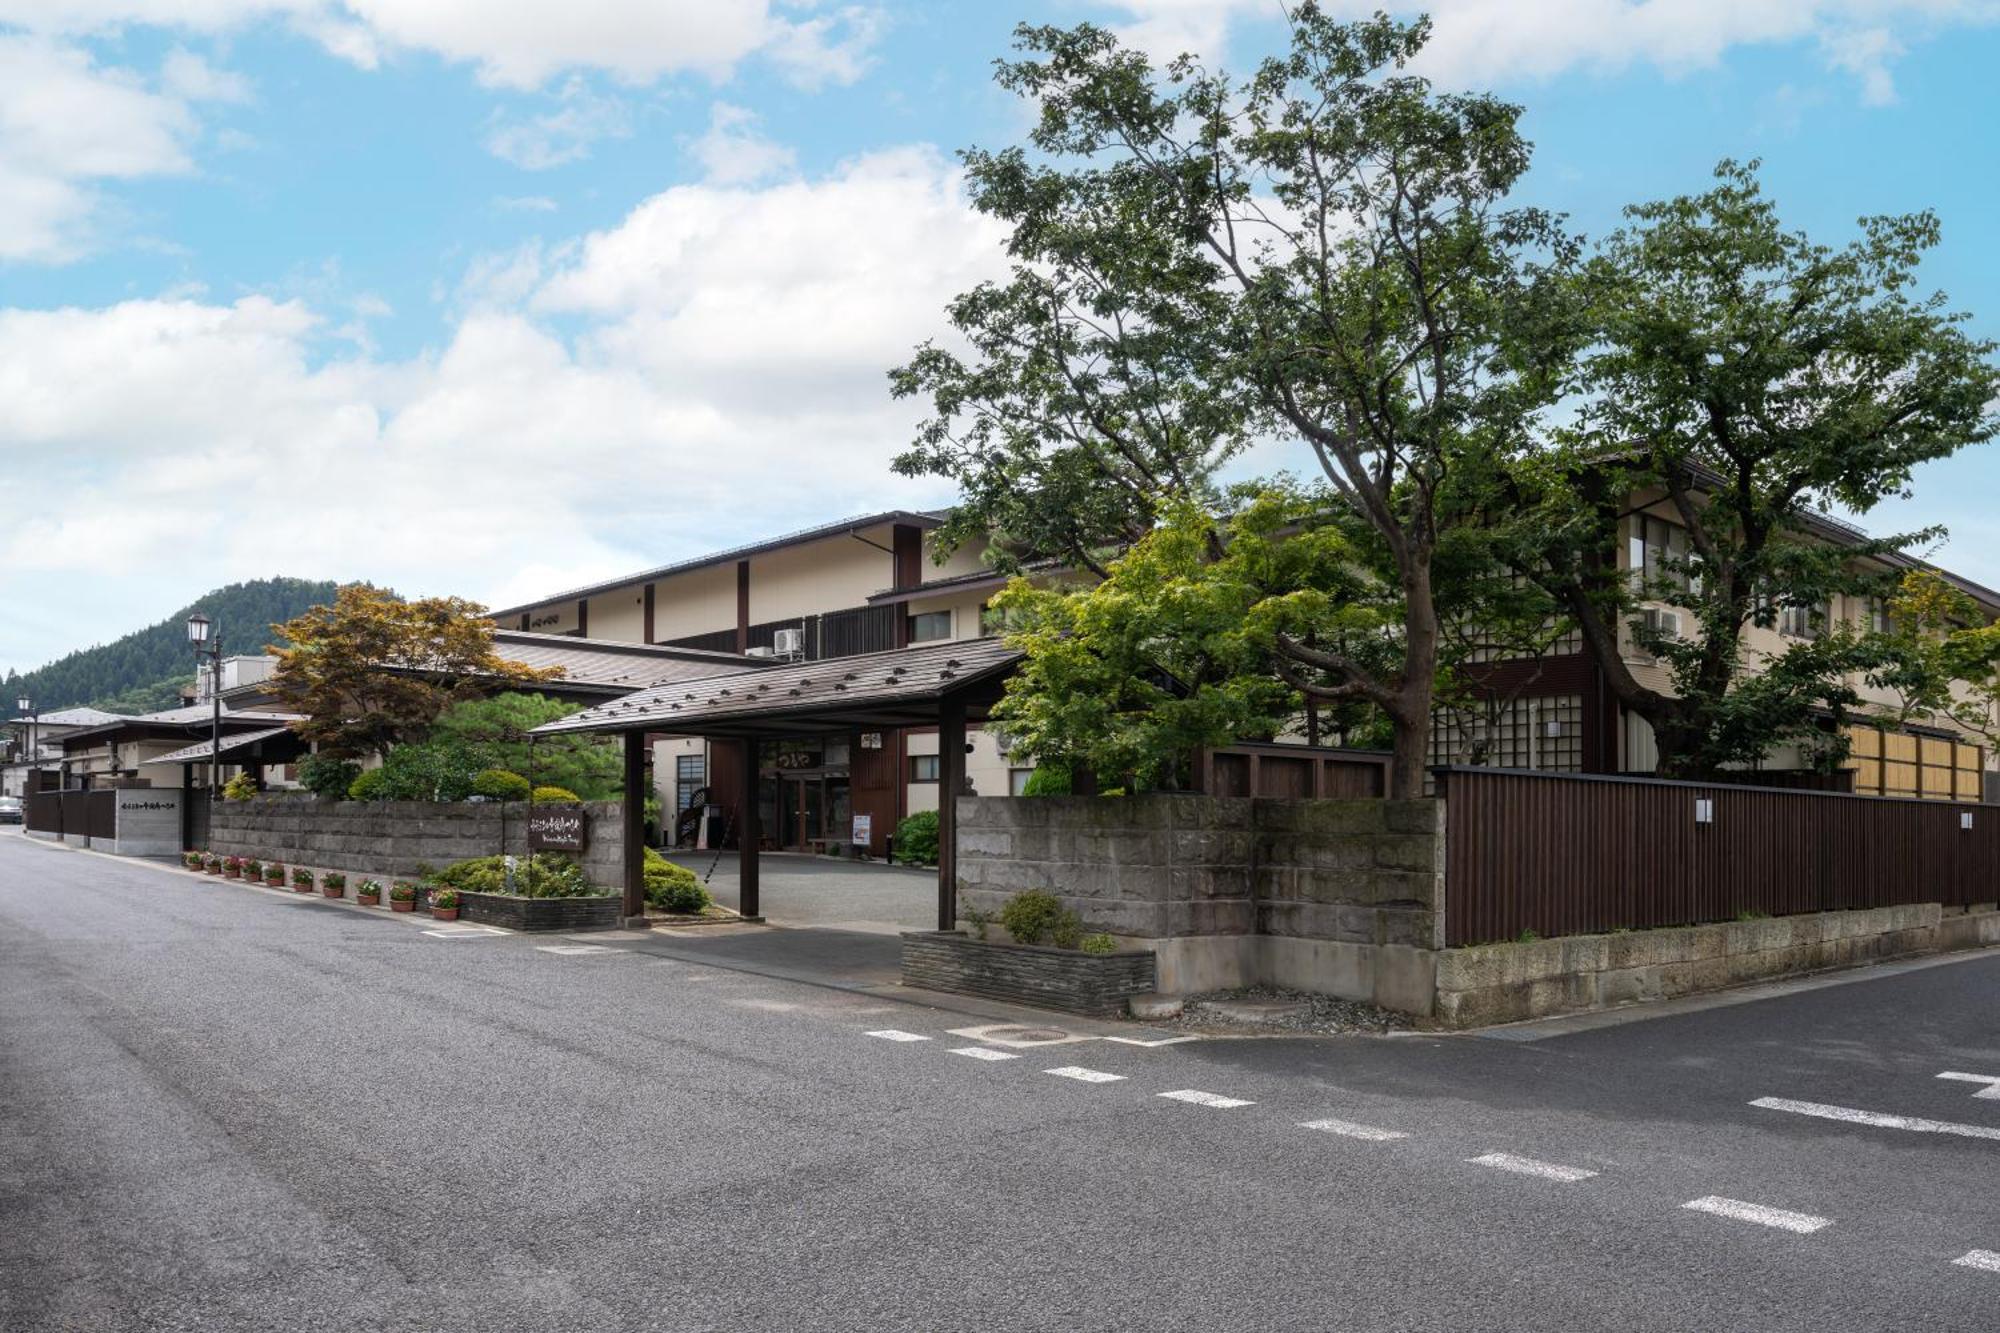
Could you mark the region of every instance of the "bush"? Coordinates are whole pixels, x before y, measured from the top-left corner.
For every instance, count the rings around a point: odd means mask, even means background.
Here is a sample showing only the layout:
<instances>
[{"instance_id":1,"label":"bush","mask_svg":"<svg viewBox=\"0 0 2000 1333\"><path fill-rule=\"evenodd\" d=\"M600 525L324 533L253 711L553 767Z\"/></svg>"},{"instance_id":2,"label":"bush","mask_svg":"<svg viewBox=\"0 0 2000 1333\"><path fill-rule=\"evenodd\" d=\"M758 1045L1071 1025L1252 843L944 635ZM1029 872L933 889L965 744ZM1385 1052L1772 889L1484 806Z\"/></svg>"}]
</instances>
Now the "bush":
<instances>
[{"instance_id":1,"label":"bush","mask_svg":"<svg viewBox=\"0 0 2000 1333\"><path fill-rule=\"evenodd\" d=\"M1067 766L1038 765L1030 775L1023 789L1023 796L1056 796L1072 794L1073 771Z\"/></svg>"},{"instance_id":2,"label":"bush","mask_svg":"<svg viewBox=\"0 0 2000 1333\"><path fill-rule=\"evenodd\" d=\"M225 783L222 789L223 799L230 801L245 801L255 796L258 791L255 781L248 773L240 772Z\"/></svg>"},{"instance_id":3,"label":"bush","mask_svg":"<svg viewBox=\"0 0 2000 1333\"><path fill-rule=\"evenodd\" d=\"M382 769L372 769L360 773L350 784L347 792L349 799L357 801L370 801L387 799L386 787L388 779Z\"/></svg>"},{"instance_id":4,"label":"bush","mask_svg":"<svg viewBox=\"0 0 2000 1333\"><path fill-rule=\"evenodd\" d=\"M547 785L533 788L531 799L537 803L580 803L581 799L577 794L566 788Z\"/></svg>"},{"instance_id":5,"label":"bush","mask_svg":"<svg viewBox=\"0 0 2000 1333\"><path fill-rule=\"evenodd\" d=\"M1029 890L1016 895L1005 904L1000 913L1000 921L1017 943L1029 945L1041 943L1060 929L1071 929L1071 948L1075 942L1075 918L1054 895L1040 890Z\"/></svg>"},{"instance_id":6,"label":"bush","mask_svg":"<svg viewBox=\"0 0 2000 1333\"><path fill-rule=\"evenodd\" d=\"M487 768L474 775L472 786L475 794L502 801L523 801L528 799L532 791L532 785L525 777L505 769L497 768Z\"/></svg>"},{"instance_id":7,"label":"bush","mask_svg":"<svg viewBox=\"0 0 2000 1333\"><path fill-rule=\"evenodd\" d=\"M347 798L352 784L361 772L359 765L352 761L315 753L302 758L298 767L299 783L324 799L338 800Z\"/></svg>"},{"instance_id":8,"label":"bush","mask_svg":"<svg viewBox=\"0 0 2000 1333\"><path fill-rule=\"evenodd\" d=\"M894 836L894 858L898 863L914 865L936 864L938 858L939 842L939 816L937 811L926 811L911 815L898 823Z\"/></svg>"},{"instance_id":9,"label":"bush","mask_svg":"<svg viewBox=\"0 0 2000 1333\"><path fill-rule=\"evenodd\" d=\"M379 899L382 893L383 885L379 880L371 878L364 878L357 887L357 894L361 897L371 897Z\"/></svg>"},{"instance_id":10,"label":"bush","mask_svg":"<svg viewBox=\"0 0 2000 1333\"><path fill-rule=\"evenodd\" d=\"M1100 932L1083 936L1078 946L1083 953L1095 955L1108 955L1116 951L1116 941L1112 935Z\"/></svg>"},{"instance_id":11,"label":"bush","mask_svg":"<svg viewBox=\"0 0 2000 1333\"><path fill-rule=\"evenodd\" d=\"M712 904L712 897L693 871L668 860L652 849L647 847L645 869L645 897L648 904L662 911L683 914L697 914Z\"/></svg>"},{"instance_id":12,"label":"bush","mask_svg":"<svg viewBox=\"0 0 2000 1333\"><path fill-rule=\"evenodd\" d=\"M555 853L543 853L516 861L513 896L535 898L556 898L594 896L599 892L588 884L578 863ZM432 882L466 892L508 894L505 857L495 855L458 862L430 875Z\"/></svg>"}]
</instances>

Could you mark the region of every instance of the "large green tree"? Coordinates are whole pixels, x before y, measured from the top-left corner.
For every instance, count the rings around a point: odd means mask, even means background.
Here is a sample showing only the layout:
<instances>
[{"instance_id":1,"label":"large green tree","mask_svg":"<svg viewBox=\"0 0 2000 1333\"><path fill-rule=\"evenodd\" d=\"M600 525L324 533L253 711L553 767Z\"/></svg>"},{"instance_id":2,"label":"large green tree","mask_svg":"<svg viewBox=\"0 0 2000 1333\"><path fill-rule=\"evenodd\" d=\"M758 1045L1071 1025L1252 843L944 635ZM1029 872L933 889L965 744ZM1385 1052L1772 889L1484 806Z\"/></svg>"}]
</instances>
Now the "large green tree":
<instances>
[{"instance_id":1,"label":"large green tree","mask_svg":"<svg viewBox=\"0 0 2000 1333\"><path fill-rule=\"evenodd\" d=\"M1297 688L1326 701L1365 701L1392 720L1397 796L1422 791L1442 637L1435 564L1450 531L1482 512L1498 458L1522 446L1557 391L1569 349L1563 284L1547 280L1573 250L1548 214L1504 205L1529 158L1516 107L1487 96L1440 94L1402 69L1427 38L1426 23L1336 22L1310 2L1291 13L1291 49L1238 82L1184 57L1161 72L1099 28L1022 27L1017 35L1029 58L1001 64L999 82L1040 107L1027 147L965 156L974 203L1012 225L1013 276L959 298L949 316L967 351L929 345L893 377L898 393L928 395L935 413L898 467L955 478L966 497L947 535L992 530L1035 551L1103 571L1105 554L1149 532L1171 502L1211 503L1215 468L1254 439L1302 440L1314 453L1334 498L1364 525L1401 610L1392 662L1283 633L1277 640Z\"/></svg>"},{"instance_id":2,"label":"large green tree","mask_svg":"<svg viewBox=\"0 0 2000 1333\"><path fill-rule=\"evenodd\" d=\"M1969 336L1942 296L1918 291L1918 263L1939 237L1932 213L1863 219L1860 237L1836 249L1785 228L1750 164L1724 163L1707 192L1628 208L1629 224L1598 247L1583 280L1593 341L1581 364L1579 423L1553 455L1532 460L1523 490L1540 501L1527 512L1520 552L1577 625L1618 701L1653 726L1663 774L1694 777L1759 760L1780 744L1802 743L1830 764L1841 756L1840 734L1825 723L1858 705L1853 678L1881 670L1898 645L1865 624L1844 624L1826 614L1833 598L1891 596L1896 583L1871 557L1910 548L1935 532L1868 539L1822 521L1836 510L1859 514L1908 489L1915 467L1992 438L2000 383L1991 342ZM1633 496L1663 503L1672 519L1663 543L1633 527ZM1666 688L1640 678L1620 638L1620 626L1669 673ZM1686 612L1678 634L1635 614L1641 601L1668 602ZM1647 556L1638 570L1619 568L1612 536L1634 534ZM1746 644L1750 627L1796 629L1775 652Z\"/></svg>"}]
</instances>

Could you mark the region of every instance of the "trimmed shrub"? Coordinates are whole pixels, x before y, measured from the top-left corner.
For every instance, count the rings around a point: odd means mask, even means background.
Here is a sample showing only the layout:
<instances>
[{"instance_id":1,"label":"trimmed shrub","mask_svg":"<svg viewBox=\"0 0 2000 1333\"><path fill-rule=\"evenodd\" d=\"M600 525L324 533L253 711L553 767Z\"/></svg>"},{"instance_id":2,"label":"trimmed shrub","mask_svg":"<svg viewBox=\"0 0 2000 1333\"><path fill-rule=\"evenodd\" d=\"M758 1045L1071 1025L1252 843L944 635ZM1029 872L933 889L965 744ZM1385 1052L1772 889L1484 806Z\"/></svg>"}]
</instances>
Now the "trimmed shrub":
<instances>
[{"instance_id":1,"label":"trimmed shrub","mask_svg":"<svg viewBox=\"0 0 2000 1333\"><path fill-rule=\"evenodd\" d=\"M1000 922L1018 944L1031 945L1047 942L1066 948L1075 948L1081 933L1081 922L1054 895L1041 890L1029 890L1016 895L1003 906L999 915Z\"/></svg>"},{"instance_id":2,"label":"trimmed shrub","mask_svg":"<svg viewBox=\"0 0 2000 1333\"><path fill-rule=\"evenodd\" d=\"M651 848L647 848L645 867L645 897L648 904L662 911L683 914L697 914L713 903L712 896L693 871L668 860Z\"/></svg>"},{"instance_id":3,"label":"trimmed shrub","mask_svg":"<svg viewBox=\"0 0 2000 1333\"><path fill-rule=\"evenodd\" d=\"M258 789L253 778L247 773L239 772L225 783L222 789L223 798L228 801L246 801L257 795Z\"/></svg>"},{"instance_id":4,"label":"trimmed shrub","mask_svg":"<svg viewBox=\"0 0 2000 1333\"><path fill-rule=\"evenodd\" d=\"M939 815L937 811L924 811L909 816L898 823L894 836L894 859L900 864L925 865L937 863L939 844Z\"/></svg>"},{"instance_id":5,"label":"trimmed shrub","mask_svg":"<svg viewBox=\"0 0 2000 1333\"><path fill-rule=\"evenodd\" d=\"M387 775L380 769L372 769L360 773L350 784L347 792L349 799L357 801L372 801L386 798Z\"/></svg>"},{"instance_id":6,"label":"trimmed shrub","mask_svg":"<svg viewBox=\"0 0 2000 1333\"><path fill-rule=\"evenodd\" d=\"M324 799L339 800L347 798L352 785L361 772L359 765L352 761L316 753L304 757L299 763L298 774L300 784Z\"/></svg>"},{"instance_id":7,"label":"trimmed shrub","mask_svg":"<svg viewBox=\"0 0 2000 1333\"><path fill-rule=\"evenodd\" d=\"M555 853L543 853L516 860L513 897L554 898L597 896L600 892L587 883L579 863ZM505 857L496 855L457 862L430 875L432 882L468 892L507 894Z\"/></svg>"},{"instance_id":8,"label":"trimmed shrub","mask_svg":"<svg viewBox=\"0 0 2000 1333\"><path fill-rule=\"evenodd\" d=\"M1073 773L1067 766L1038 765L1030 775L1023 789L1023 796L1058 796L1073 794Z\"/></svg>"},{"instance_id":9,"label":"trimmed shrub","mask_svg":"<svg viewBox=\"0 0 2000 1333\"><path fill-rule=\"evenodd\" d=\"M577 794L566 788L547 785L533 788L531 799L536 803L580 803L581 799Z\"/></svg>"},{"instance_id":10,"label":"trimmed shrub","mask_svg":"<svg viewBox=\"0 0 2000 1333\"><path fill-rule=\"evenodd\" d=\"M475 794L502 801L524 801L528 799L533 789L528 779L507 769L487 768L474 775L472 786Z\"/></svg>"},{"instance_id":11,"label":"trimmed shrub","mask_svg":"<svg viewBox=\"0 0 2000 1333\"><path fill-rule=\"evenodd\" d=\"M1108 955L1116 952L1116 940L1111 934L1099 932L1083 936L1078 945L1079 949L1086 954L1099 955Z\"/></svg>"}]
</instances>

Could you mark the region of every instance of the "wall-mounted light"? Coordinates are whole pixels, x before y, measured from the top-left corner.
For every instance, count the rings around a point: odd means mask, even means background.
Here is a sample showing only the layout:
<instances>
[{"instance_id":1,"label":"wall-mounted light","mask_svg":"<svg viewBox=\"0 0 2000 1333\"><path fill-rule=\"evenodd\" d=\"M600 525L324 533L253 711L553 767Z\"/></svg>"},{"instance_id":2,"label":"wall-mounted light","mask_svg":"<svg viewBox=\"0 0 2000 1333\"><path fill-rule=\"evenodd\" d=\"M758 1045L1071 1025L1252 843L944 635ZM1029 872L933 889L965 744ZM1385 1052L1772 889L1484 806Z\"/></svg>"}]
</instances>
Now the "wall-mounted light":
<instances>
[{"instance_id":1,"label":"wall-mounted light","mask_svg":"<svg viewBox=\"0 0 2000 1333\"><path fill-rule=\"evenodd\" d=\"M1696 824L1713 824L1715 816L1714 803L1713 798L1696 798L1694 815Z\"/></svg>"},{"instance_id":2,"label":"wall-mounted light","mask_svg":"<svg viewBox=\"0 0 2000 1333\"><path fill-rule=\"evenodd\" d=\"M1960 826L1962 830L1969 831L1973 829L1974 825L1974 813L1971 811L1961 811L1960 816Z\"/></svg>"}]
</instances>

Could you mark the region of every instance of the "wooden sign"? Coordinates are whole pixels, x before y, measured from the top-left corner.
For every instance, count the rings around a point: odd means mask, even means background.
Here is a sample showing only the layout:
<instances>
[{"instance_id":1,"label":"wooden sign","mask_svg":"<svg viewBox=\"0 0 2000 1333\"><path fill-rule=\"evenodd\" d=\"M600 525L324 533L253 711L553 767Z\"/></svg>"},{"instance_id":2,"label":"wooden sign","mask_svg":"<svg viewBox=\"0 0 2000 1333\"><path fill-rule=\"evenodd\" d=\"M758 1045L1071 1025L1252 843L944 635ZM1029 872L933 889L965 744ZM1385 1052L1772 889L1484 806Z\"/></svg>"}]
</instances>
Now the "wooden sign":
<instances>
[{"instance_id":1,"label":"wooden sign","mask_svg":"<svg viewBox=\"0 0 2000 1333\"><path fill-rule=\"evenodd\" d=\"M588 817L584 810L572 808L536 809L529 814L528 831L528 844L531 851L558 851L581 852L586 849L588 838Z\"/></svg>"}]
</instances>

